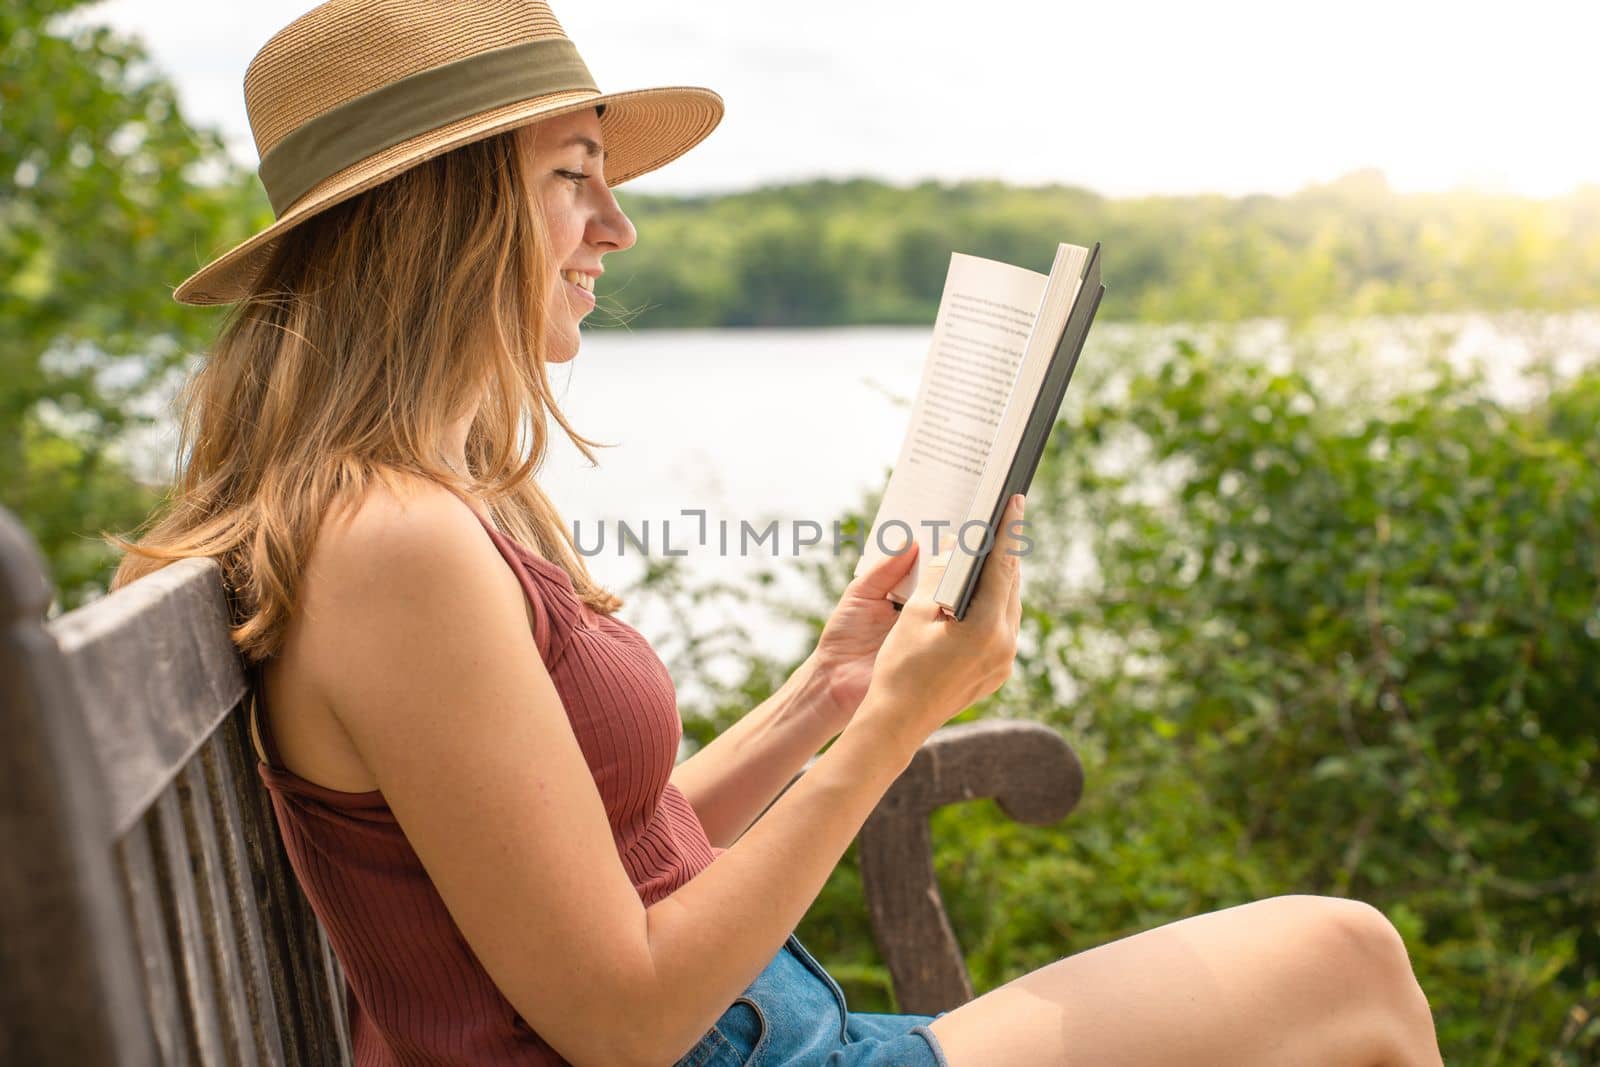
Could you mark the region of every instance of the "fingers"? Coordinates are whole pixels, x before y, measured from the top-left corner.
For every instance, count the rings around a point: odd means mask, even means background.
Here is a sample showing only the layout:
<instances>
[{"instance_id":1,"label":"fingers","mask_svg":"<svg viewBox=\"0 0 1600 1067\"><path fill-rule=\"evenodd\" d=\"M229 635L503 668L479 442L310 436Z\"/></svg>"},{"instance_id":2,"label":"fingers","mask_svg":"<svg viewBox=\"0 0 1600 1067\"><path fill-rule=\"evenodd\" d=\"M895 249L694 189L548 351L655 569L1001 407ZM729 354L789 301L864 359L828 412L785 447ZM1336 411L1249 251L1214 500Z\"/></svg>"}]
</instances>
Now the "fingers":
<instances>
[{"instance_id":1,"label":"fingers","mask_svg":"<svg viewBox=\"0 0 1600 1067\"><path fill-rule=\"evenodd\" d=\"M1023 579L1021 563L1021 556L1013 556L1012 560L1013 566L1013 576L1007 608L1007 618L1013 634L1020 632L1020 625ZM1026 502L1025 497L1016 511L1016 526L1020 526L1023 518ZM1008 537L1010 547L1020 552L1022 545L1021 537Z\"/></svg>"},{"instance_id":2,"label":"fingers","mask_svg":"<svg viewBox=\"0 0 1600 1067\"><path fill-rule=\"evenodd\" d=\"M904 551L887 554L876 562L856 580L858 590L862 595L876 599L885 597L904 577L913 565L918 553L918 544L913 538Z\"/></svg>"},{"instance_id":3,"label":"fingers","mask_svg":"<svg viewBox=\"0 0 1600 1067\"><path fill-rule=\"evenodd\" d=\"M1007 606L1006 616L1012 635L1018 634L1020 630L1022 591L1023 582L1020 565L1016 570L1014 579L1011 585Z\"/></svg>"},{"instance_id":4,"label":"fingers","mask_svg":"<svg viewBox=\"0 0 1600 1067\"><path fill-rule=\"evenodd\" d=\"M972 609L983 615L994 618L1009 616L1011 598L1018 597L1017 615L1020 619L1020 560L1021 540L1012 533L1014 525L1022 517L1021 494L1015 494L1003 512L989 555L985 559L977 590L973 599Z\"/></svg>"}]
</instances>

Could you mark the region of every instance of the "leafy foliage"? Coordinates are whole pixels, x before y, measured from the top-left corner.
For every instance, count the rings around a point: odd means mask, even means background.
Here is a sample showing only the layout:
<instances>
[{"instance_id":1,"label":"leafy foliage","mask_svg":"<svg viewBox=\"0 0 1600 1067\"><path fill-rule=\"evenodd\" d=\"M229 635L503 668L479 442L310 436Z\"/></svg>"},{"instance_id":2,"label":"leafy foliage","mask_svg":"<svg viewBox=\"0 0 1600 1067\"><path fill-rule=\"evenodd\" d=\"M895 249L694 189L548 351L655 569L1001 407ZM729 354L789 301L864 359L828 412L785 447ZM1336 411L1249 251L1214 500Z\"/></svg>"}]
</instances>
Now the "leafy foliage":
<instances>
[{"instance_id":1,"label":"leafy foliage","mask_svg":"<svg viewBox=\"0 0 1600 1067\"><path fill-rule=\"evenodd\" d=\"M1513 410L1487 397L1481 383L1439 364L1427 387L1400 393L1375 411L1324 402L1306 373L1232 361L1185 347L1157 371L1136 379L1122 407L1080 409L1074 424L1055 441L1063 511L1093 533L1099 579L1084 594L1035 608L1052 614L1060 640L1049 646L1082 687L1076 703L1095 706L1107 758L1152 746L1169 752L1162 762L1193 784L1195 807L1214 809L1214 827L1205 836L1218 870L1230 855L1250 857L1280 887L1354 895L1380 905L1410 937L1425 986L1434 994L1443 1040L1479 1062L1530 1063L1553 1044L1571 1003L1593 997L1600 977L1600 798L1593 787L1600 721L1600 376L1561 385L1544 402ZM1139 491L1153 468L1113 477L1067 442L1131 435L1129 446L1151 463L1163 491Z\"/></svg>"},{"instance_id":2,"label":"leafy foliage","mask_svg":"<svg viewBox=\"0 0 1600 1067\"><path fill-rule=\"evenodd\" d=\"M1111 199L1066 186L1018 187L983 181L898 187L868 179L811 182L697 199L618 193L641 235L637 247L618 257L602 291L639 312L633 326L770 326L932 322L952 249L1047 271L1058 241L1101 241L1107 246L1105 318L1151 322L1236 320L1267 315L1299 320L1327 314L1368 315L1463 309L1564 309L1600 303L1600 185L1547 201L1471 193L1404 195L1393 192L1377 172L1359 172L1290 196L1187 196Z\"/></svg>"},{"instance_id":3,"label":"leafy foliage","mask_svg":"<svg viewBox=\"0 0 1600 1067\"><path fill-rule=\"evenodd\" d=\"M0 287L0 500L21 516L48 558L66 608L103 590L115 557L96 535L100 529L127 529L148 515L158 495L130 478L120 445L130 428L151 424L161 412L153 402L214 323L210 314L175 304L169 295L189 267L260 222L264 203L228 161L215 134L195 132L183 121L171 85L150 71L142 47L102 27L69 28L58 18L77 3L26 0L0 8Z\"/></svg>"},{"instance_id":4,"label":"leafy foliage","mask_svg":"<svg viewBox=\"0 0 1600 1067\"><path fill-rule=\"evenodd\" d=\"M970 714L1028 716L1060 726L1083 755L1090 780L1082 808L1057 828L1014 826L988 801L936 814L937 869L980 992L1058 958L1168 921L1278 893L1311 892L1363 898L1385 911L1405 935L1450 1061L1480 1064L1589 1063L1600 1044L1600 795L1594 786L1600 748L1600 368L1555 386L1539 401L1517 408L1491 399L1479 379L1438 363L1423 382L1365 402L1333 401L1309 371L1232 358L1226 348L1180 342L1169 356L1119 382L1102 380L1070 402L1029 494L1036 549L1028 564L1024 650L1013 682ZM888 984L867 936L857 871L847 862L811 911L801 935L853 979L851 1001L865 1011L889 1006ZM728 721L784 672L768 665L707 710L711 723ZM848 578L848 561L823 578L826 603ZM1073 566L1071 552L1086 550L1093 566Z\"/></svg>"}]
</instances>

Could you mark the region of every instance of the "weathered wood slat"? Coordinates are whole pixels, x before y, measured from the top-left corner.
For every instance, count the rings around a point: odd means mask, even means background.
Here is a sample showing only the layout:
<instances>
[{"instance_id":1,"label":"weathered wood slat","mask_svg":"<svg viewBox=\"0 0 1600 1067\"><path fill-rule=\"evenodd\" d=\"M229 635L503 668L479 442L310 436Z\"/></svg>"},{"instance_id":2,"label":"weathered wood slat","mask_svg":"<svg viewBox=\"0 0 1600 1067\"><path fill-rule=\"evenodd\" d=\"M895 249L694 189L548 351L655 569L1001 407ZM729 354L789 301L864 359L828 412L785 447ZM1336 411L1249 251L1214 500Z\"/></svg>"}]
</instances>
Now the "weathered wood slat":
<instances>
[{"instance_id":1,"label":"weathered wood slat","mask_svg":"<svg viewBox=\"0 0 1600 1067\"><path fill-rule=\"evenodd\" d=\"M138 982L137 954L117 890L97 766L78 718L71 713L72 696L62 655L43 623L52 598L42 562L28 534L11 515L0 508L0 1064L111 1064L144 1067L155 1062L156 1050Z\"/></svg>"},{"instance_id":2,"label":"weathered wood slat","mask_svg":"<svg viewBox=\"0 0 1600 1067\"><path fill-rule=\"evenodd\" d=\"M278 1007L262 924L263 901L258 891L242 817L240 799L243 790L260 788L256 782L240 780L226 750L230 731L225 728L212 736L200 752L209 793L213 797L231 914L247 1006L252 1045L259 1053L259 1061L274 1067L288 1062L282 1038Z\"/></svg>"},{"instance_id":3,"label":"weathered wood slat","mask_svg":"<svg viewBox=\"0 0 1600 1067\"><path fill-rule=\"evenodd\" d=\"M308 976L300 991L299 1016L296 1021L306 1041L311 1062L320 1064L332 1061L342 1044L345 1008L343 986L330 987L330 974L324 958L324 935L313 911L295 883L288 886L289 899L286 903L287 925L290 938L289 951L298 968L305 971Z\"/></svg>"},{"instance_id":4,"label":"weathered wood slat","mask_svg":"<svg viewBox=\"0 0 1600 1067\"><path fill-rule=\"evenodd\" d=\"M352 1046L348 1023L349 1017L346 1001L348 990L342 969L330 943L319 930L319 943L325 976L330 1023L333 1031L333 1038L338 1050L341 1064L353 1062Z\"/></svg>"},{"instance_id":5,"label":"weathered wood slat","mask_svg":"<svg viewBox=\"0 0 1600 1067\"><path fill-rule=\"evenodd\" d=\"M274 1020L282 1036L286 1063L296 1067L319 1067L331 1061L327 1049L336 1045L336 1039L329 1031L333 995L324 987L315 949L320 933L295 879L277 831L270 798L264 788L258 786L241 792L240 812L245 832L243 840L256 881L256 896L261 905L262 935L267 954L273 1000L277 1014ZM260 781L243 714L233 716L221 727L227 741L223 748L233 774L243 781ZM314 932L308 940L300 928L309 920Z\"/></svg>"},{"instance_id":6,"label":"weathered wood slat","mask_svg":"<svg viewBox=\"0 0 1600 1067\"><path fill-rule=\"evenodd\" d=\"M226 1061L236 1067L258 1067L257 1047L249 1017L250 1001L241 973L242 951L219 836L224 828L217 818L204 765L205 746L180 774L176 784L187 837L187 848L192 860L204 943L214 984L212 990L224 1042Z\"/></svg>"},{"instance_id":7,"label":"weathered wood slat","mask_svg":"<svg viewBox=\"0 0 1600 1067\"><path fill-rule=\"evenodd\" d=\"M124 834L117 847L125 892L140 954L148 1015L154 1030L160 1063L169 1067L187 1067L195 1061L195 1052L183 1008L184 996L174 962L175 950L163 898L162 883L148 819Z\"/></svg>"},{"instance_id":8,"label":"weathered wood slat","mask_svg":"<svg viewBox=\"0 0 1600 1067\"><path fill-rule=\"evenodd\" d=\"M143 815L243 694L245 686L241 660L228 635L228 610L215 561L191 558L175 563L96 602L90 609L69 613L47 625L58 643L105 785L108 827L118 837Z\"/></svg>"},{"instance_id":9,"label":"weathered wood slat","mask_svg":"<svg viewBox=\"0 0 1600 1067\"><path fill-rule=\"evenodd\" d=\"M200 1067L222 1067L226 1062L226 1051L222 1030L216 984L205 939L208 932L202 921L195 881L197 872L188 847L187 832L176 789L161 793L154 806L157 869L162 881L162 894L168 905L169 934L174 948L187 1024L193 1036L195 1053Z\"/></svg>"},{"instance_id":10,"label":"weathered wood slat","mask_svg":"<svg viewBox=\"0 0 1600 1067\"><path fill-rule=\"evenodd\" d=\"M928 816L936 807L981 797L994 797L1007 815L1019 821L1043 825L1063 819L1077 804L1083 789L1082 767L1071 747L1052 729L1039 723L1010 720L987 720L939 729L932 735L866 821L859 836L861 872L875 939L892 976L901 1011L928 1014L949 1010L971 999L974 993L960 948L947 916L934 869Z\"/></svg>"}]
</instances>

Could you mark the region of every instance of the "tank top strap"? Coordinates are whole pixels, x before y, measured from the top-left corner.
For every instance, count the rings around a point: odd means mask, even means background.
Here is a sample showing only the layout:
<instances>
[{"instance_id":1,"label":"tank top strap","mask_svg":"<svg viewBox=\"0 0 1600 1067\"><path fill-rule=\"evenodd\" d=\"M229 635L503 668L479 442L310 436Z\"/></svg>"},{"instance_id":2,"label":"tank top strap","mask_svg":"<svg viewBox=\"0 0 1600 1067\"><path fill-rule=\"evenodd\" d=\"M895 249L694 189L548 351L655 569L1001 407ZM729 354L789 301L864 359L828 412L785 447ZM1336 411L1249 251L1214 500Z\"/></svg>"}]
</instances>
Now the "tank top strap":
<instances>
[{"instance_id":1,"label":"tank top strap","mask_svg":"<svg viewBox=\"0 0 1600 1067\"><path fill-rule=\"evenodd\" d=\"M271 731L270 716L263 712L264 688L261 664L257 662L246 666L247 689L245 698L249 731L258 759L274 770L286 770L279 754Z\"/></svg>"},{"instance_id":2,"label":"tank top strap","mask_svg":"<svg viewBox=\"0 0 1600 1067\"><path fill-rule=\"evenodd\" d=\"M545 561L501 531L487 518L469 505L469 509L478 520L515 575L531 608L533 637L540 654L547 666L553 664L556 650L558 623L552 617L550 608L545 601L545 593L540 592L532 576L528 559L533 559L558 572L560 568Z\"/></svg>"}]
</instances>

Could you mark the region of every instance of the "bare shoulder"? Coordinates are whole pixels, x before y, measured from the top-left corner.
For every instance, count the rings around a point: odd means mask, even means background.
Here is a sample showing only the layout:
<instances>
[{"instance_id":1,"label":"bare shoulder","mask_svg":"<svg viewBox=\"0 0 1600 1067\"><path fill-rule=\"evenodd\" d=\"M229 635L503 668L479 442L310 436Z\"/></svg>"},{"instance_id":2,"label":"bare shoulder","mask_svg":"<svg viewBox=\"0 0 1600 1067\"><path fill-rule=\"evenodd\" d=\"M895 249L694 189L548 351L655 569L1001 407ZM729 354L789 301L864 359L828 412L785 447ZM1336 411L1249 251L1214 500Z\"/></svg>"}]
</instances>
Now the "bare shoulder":
<instances>
[{"instance_id":1,"label":"bare shoulder","mask_svg":"<svg viewBox=\"0 0 1600 1067\"><path fill-rule=\"evenodd\" d=\"M469 505L444 487L417 479L405 479L395 486L375 485L354 503L325 517L305 569L302 599L307 627L318 632L319 663L313 667L320 688L334 692L351 665L351 654L387 658L383 652L413 645L424 647L445 635L440 631L474 625L473 618L482 616L490 625L509 614L526 623L521 587Z\"/></svg>"},{"instance_id":2,"label":"bare shoulder","mask_svg":"<svg viewBox=\"0 0 1600 1067\"><path fill-rule=\"evenodd\" d=\"M411 477L398 476L394 485L379 483L368 488L360 499L330 511L323 519L308 569L316 568L321 578L337 581L360 580L365 574L401 564L423 564L453 560L464 552L486 558L498 555L467 503L440 485Z\"/></svg>"},{"instance_id":3,"label":"bare shoulder","mask_svg":"<svg viewBox=\"0 0 1600 1067\"><path fill-rule=\"evenodd\" d=\"M373 705L371 680L407 648L439 647L447 629L481 624L490 628L528 626L530 616L519 584L466 502L434 483L411 478L392 488L379 485L346 509L332 509L323 520L300 580L296 611L280 654L265 668L266 709L283 763L302 777L332 789L359 793L376 787L375 777L346 727L345 718ZM516 642L515 632L502 635L502 641Z\"/></svg>"},{"instance_id":4,"label":"bare shoulder","mask_svg":"<svg viewBox=\"0 0 1600 1067\"><path fill-rule=\"evenodd\" d=\"M421 609L446 608L446 615L467 614L475 606L493 607L522 599L520 586L469 505L449 490L420 478L400 477L394 485L372 485L358 501L329 509L306 564L303 594L308 616L342 622L373 622L398 608L411 608L382 628L388 634L413 624L422 639L443 620Z\"/></svg>"}]
</instances>

